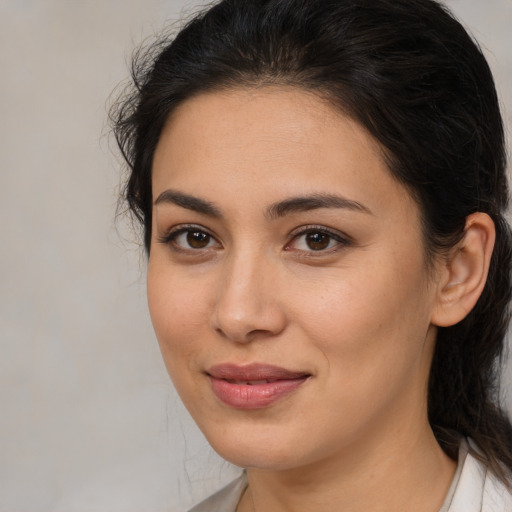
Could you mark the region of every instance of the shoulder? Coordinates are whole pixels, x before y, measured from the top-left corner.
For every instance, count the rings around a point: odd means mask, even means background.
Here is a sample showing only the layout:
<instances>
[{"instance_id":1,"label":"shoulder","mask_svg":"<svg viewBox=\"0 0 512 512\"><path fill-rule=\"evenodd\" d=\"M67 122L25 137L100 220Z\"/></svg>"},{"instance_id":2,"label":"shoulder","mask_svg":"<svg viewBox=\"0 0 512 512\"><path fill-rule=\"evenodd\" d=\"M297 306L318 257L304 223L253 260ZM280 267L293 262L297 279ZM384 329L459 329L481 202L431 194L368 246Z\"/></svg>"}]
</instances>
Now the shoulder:
<instances>
[{"instance_id":1,"label":"shoulder","mask_svg":"<svg viewBox=\"0 0 512 512\"><path fill-rule=\"evenodd\" d=\"M489 469L486 465L475 457L469 451L466 455L458 484L448 511L451 512L512 512L512 489L506 487Z\"/></svg>"},{"instance_id":2,"label":"shoulder","mask_svg":"<svg viewBox=\"0 0 512 512\"><path fill-rule=\"evenodd\" d=\"M485 480L484 487L482 512L512 512L512 489L508 488L490 472L487 472L487 476Z\"/></svg>"},{"instance_id":3,"label":"shoulder","mask_svg":"<svg viewBox=\"0 0 512 512\"><path fill-rule=\"evenodd\" d=\"M244 473L236 479L216 493L189 510L189 512L235 512L239 501L247 485L247 479L244 471Z\"/></svg>"}]
</instances>

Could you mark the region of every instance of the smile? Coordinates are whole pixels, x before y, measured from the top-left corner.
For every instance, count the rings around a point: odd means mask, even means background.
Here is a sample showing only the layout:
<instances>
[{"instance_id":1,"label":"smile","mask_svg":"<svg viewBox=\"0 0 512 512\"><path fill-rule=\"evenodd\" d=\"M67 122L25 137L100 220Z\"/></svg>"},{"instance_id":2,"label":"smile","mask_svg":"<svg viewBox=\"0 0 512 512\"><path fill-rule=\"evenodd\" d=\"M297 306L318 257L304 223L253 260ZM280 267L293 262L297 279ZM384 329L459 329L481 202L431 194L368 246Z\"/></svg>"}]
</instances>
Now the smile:
<instances>
[{"instance_id":1,"label":"smile","mask_svg":"<svg viewBox=\"0 0 512 512\"><path fill-rule=\"evenodd\" d=\"M296 390L310 378L310 373L294 372L285 369L268 365L254 364L246 366L239 366L231 364L213 366L207 373L210 379L214 393L220 401L231 407L239 409L259 409L267 407L278 401Z\"/></svg>"}]
</instances>

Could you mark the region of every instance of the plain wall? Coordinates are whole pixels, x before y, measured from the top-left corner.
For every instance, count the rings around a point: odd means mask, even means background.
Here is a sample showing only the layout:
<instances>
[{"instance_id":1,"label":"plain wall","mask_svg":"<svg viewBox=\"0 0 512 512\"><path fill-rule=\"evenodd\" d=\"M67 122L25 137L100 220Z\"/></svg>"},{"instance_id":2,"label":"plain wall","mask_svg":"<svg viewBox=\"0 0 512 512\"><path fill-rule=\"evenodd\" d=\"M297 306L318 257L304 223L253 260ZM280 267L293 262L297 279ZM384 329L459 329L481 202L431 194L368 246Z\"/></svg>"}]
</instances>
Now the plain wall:
<instances>
[{"instance_id":1,"label":"plain wall","mask_svg":"<svg viewBox=\"0 0 512 512\"><path fill-rule=\"evenodd\" d=\"M93 0L85 2L66 0L0 0L0 258L1 278L0 311L0 512L137 512L182 511L239 472L212 453L183 408L168 379L151 328L145 298L144 256L138 246L122 241L129 232L122 220L116 227L114 220L121 163L112 153L106 127L106 101L114 87L128 75L126 63L133 48L145 37L160 29L166 21L186 14L194 3L177 0ZM509 131L512 123L512 39L510 35L512 4L510 0L451 0L449 4L484 46L497 80ZM510 388L512 381L509 367L504 388Z\"/></svg>"}]
</instances>

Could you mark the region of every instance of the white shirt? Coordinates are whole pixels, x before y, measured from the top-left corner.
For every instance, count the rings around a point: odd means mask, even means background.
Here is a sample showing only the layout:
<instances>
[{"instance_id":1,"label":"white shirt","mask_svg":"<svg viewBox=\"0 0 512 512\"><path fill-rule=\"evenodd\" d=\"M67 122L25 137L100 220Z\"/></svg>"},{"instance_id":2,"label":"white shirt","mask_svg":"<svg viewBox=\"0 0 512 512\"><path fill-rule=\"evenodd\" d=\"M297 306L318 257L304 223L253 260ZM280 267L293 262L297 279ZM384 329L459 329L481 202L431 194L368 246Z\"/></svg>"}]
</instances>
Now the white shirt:
<instances>
[{"instance_id":1,"label":"white shirt","mask_svg":"<svg viewBox=\"0 0 512 512\"><path fill-rule=\"evenodd\" d=\"M466 441L462 441L459 451L458 466L445 500L439 512L512 512L512 489L507 489L488 469L485 465L468 452L468 446ZM236 508L247 485L245 471L241 476L213 495L193 508L188 512L236 512Z\"/></svg>"}]
</instances>

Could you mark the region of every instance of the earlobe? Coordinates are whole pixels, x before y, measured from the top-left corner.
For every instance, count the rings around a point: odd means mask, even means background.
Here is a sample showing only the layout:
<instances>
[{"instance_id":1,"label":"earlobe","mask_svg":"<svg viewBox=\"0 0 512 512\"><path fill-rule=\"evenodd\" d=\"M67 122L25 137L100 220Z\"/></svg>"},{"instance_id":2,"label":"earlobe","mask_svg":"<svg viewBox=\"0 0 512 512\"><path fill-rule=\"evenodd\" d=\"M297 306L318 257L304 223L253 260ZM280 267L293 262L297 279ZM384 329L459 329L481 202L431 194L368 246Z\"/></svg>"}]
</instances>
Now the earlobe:
<instances>
[{"instance_id":1,"label":"earlobe","mask_svg":"<svg viewBox=\"0 0 512 512\"><path fill-rule=\"evenodd\" d=\"M486 281L495 240L495 226L488 214L477 212L467 217L463 238L450 252L442 264L441 277L438 283L436 302L431 321L435 325L441 327L447 327L455 324L465 318L475 305L482 292Z\"/></svg>"}]
</instances>

